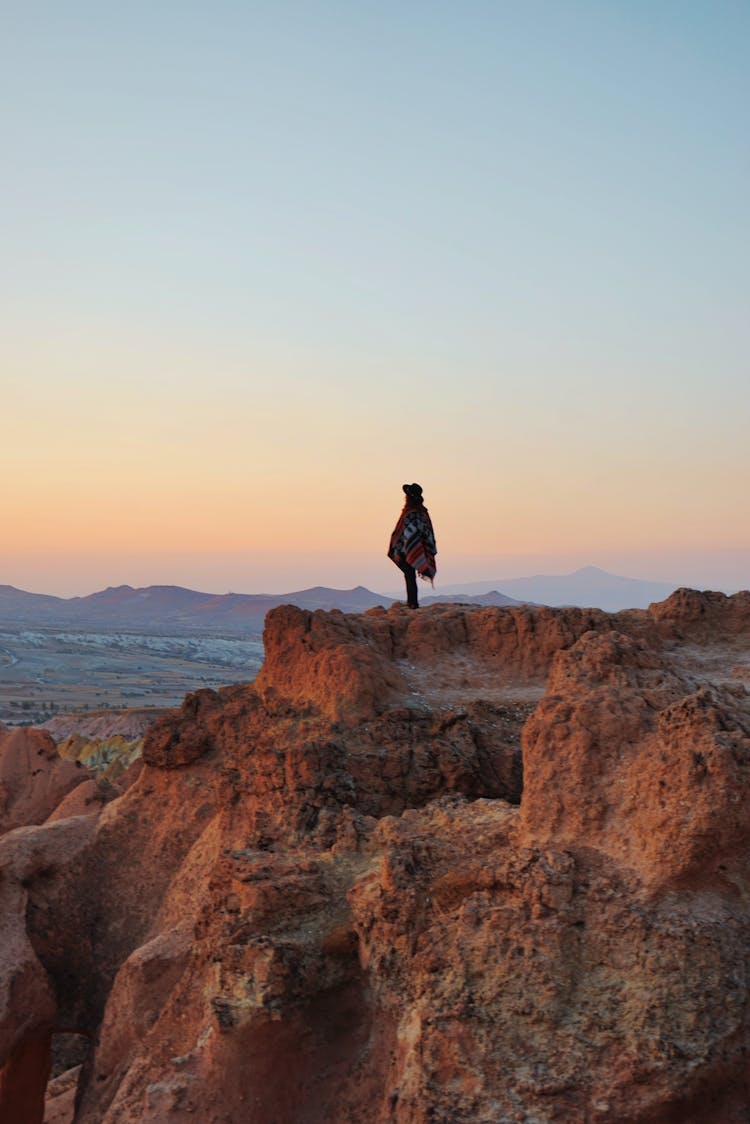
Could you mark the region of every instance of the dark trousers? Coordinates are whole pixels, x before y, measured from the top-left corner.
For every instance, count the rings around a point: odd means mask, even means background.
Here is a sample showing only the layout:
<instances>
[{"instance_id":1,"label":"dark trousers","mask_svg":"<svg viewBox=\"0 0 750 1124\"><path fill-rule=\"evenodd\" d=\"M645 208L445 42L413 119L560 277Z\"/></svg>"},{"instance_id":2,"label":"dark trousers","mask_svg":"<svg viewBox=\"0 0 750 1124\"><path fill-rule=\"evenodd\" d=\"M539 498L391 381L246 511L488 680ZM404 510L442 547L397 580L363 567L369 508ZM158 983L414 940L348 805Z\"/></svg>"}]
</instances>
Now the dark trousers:
<instances>
[{"instance_id":1,"label":"dark trousers","mask_svg":"<svg viewBox=\"0 0 750 1124\"><path fill-rule=\"evenodd\" d=\"M399 567L404 574L405 578L407 598L407 603L410 608L419 608L418 598L416 570L406 562L402 562Z\"/></svg>"}]
</instances>

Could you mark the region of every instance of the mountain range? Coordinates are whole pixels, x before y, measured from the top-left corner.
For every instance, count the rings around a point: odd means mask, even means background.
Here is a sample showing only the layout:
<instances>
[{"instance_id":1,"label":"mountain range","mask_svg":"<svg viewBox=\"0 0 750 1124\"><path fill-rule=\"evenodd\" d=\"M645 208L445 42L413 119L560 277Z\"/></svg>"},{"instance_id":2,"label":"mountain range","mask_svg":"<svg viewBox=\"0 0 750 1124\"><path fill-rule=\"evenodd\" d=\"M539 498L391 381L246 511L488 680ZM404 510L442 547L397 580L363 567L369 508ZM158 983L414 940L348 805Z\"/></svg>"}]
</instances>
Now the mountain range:
<instances>
[{"instance_id":1,"label":"mountain range","mask_svg":"<svg viewBox=\"0 0 750 1124\"><path fill-rule=\"evenodd\" d=\"M350 590L338 590L321 587L283 594L212 594L169 585L134 588L128 585L113 587L82 597L63 598L42 594L29 593L4 584L0 589L0 627L34 627L151 632L241 634L262 632L264 618L269 610L280 604L290 604L309 609L339 609L345 612L361 612L376 605L389 606L394 598L378 595L360 586Z\"/></svg>"},{"instance_id":2,"label":"mountain range","mask_svg":"<svg viewBox=\"0 0 750 1124\"><path fill-rule=\"evenodd\" d=\"M615 575L595 566L586 566L569 574L557 575L537 575L444 587L440 593L459 593L481 596L498 589L511 598L524 603L532 602L554 606L570 606L593 607L612 612L630 608L645 608L652 602L663 600L675 590L676 583L651 581Z\"/></svg>"},{"instance_id":3,"label":"mountain range","mask_svg":"<svg viewBox=\"0 0 750 1124\"><path fill-rule=\"evenodd\" d=\"M283 594L212 594L171 585L156 585L138 589L124 584L83 596L68 598L25 592L7 584L0 586L0 627L34 627L153 632L236 634L261 633L266 612L282 603L309 609L339 609L344 612L361 612L378 605L387 607L404 594L382 595L360 586L345 591L321 586ZM643 608L668 596L675 587L670 583L645 581L611 574L592 565L565 575L545 575L445 586L433 595L421 590L421 602L426 605L442 601L495 605L534 604L584 606L613 611L628 608Z\"/></svg>"}]
</instances>

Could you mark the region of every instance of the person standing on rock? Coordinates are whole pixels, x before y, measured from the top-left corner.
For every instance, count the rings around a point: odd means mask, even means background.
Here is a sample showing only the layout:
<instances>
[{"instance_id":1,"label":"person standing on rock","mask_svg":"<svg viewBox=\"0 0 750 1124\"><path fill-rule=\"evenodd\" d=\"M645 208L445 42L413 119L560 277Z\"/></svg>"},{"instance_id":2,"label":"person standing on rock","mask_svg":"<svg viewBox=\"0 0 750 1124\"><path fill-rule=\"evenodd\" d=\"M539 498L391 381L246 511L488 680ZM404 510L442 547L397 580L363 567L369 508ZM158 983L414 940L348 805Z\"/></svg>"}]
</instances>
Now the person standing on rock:
<instances>
[{"instance_id":1,"label":"person standing on rock","mask_svg":"<svg viewBox=\"0 0 750 1124\"><path fill-rule=\"evenodd\" d=\"M415 609L419 608L416 575L432 583L436 574L435 558L437 550L433 528L429 514L423 502L422 488L418 483L403 484L406 502L391 537L387 556L401 569L405 576L408 608Z\"/></svg>"}]
</instances>

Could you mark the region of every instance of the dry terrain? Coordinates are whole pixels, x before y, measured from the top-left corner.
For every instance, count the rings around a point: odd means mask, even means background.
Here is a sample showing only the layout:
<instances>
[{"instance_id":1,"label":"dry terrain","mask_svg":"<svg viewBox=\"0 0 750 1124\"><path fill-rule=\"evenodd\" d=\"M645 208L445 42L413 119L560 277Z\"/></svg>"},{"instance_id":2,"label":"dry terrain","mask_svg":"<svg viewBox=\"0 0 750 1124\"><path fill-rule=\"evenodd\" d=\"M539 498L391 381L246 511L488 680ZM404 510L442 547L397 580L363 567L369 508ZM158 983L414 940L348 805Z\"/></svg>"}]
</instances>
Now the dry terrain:
<instances>
[{"instance_id":1,"label":"dry terrain","mask_svg":"<svg viewBox=\"0 0 750 1124\"><path fill-rule=\"evenodd\" d=\"M113 784L58 756L47 731L0 732L0 1117L4 1124L177 1124L199 1118L209 1124L746 1124L750 1114L750 686L750 593L732 597L682 590L646 611L435 606L415 614L398 607L351 616L281 607L267 617L265 662L253 684L196 691L148 727L141 759Z\"/></svg>"},{"instance_id":2,"label":"dry terrain","mask_svg":"<svg viewBox=\"0 0 750 1124\"><path fill-rule=\"evenodd\" d=\"M261 638L246 639L203 636L133 634L126 632L72 632L48 629L6 629L0 632L0 722L39 724L54 715L84 710L177 706L187 692L202 687L215 687L252 679L263 661L263 650Z\"/></svg>"}]
</instances>

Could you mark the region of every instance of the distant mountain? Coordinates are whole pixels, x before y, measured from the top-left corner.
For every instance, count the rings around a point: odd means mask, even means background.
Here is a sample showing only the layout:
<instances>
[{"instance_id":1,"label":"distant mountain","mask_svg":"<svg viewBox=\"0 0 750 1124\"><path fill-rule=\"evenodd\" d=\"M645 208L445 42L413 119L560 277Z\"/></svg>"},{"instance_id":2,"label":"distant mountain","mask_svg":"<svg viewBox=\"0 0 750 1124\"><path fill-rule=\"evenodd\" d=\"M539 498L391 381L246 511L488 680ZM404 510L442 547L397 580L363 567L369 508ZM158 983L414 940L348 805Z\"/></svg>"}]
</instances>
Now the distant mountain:
<instances>
[{"instance_id":1,"label":"distant mountain","mask_svg":"<svg viewBox=\"0 0 750 1124\"><path fill-rule=\"evenodd\" d=\"M495 590L485 593L473 594L463 593L420 596L420 604L424 606L439 603L479 604L485 606L517 606L524 603Z\"/></svg>"},{"instance_id":2,"label":"distant mountain","mask_svg":"<svg viewBox=\"0 0 750 1124\"><path fill-rule=\"evenodd\" d=\"M321 608L326 609L337 608L345 612L362 612L377 605L388 607L394 598L374 593L361 585L350 590L337 590L324 587L314 587L303 591L286 594L280 600L287 604L293 604L302 608Z\"/></svg>"},{"instance_id":3,"label":"distant mountain","mask_svg":"<svg viewBox=\"0 0 750 1124\"><path fill-rule=\"evenodd\" d=\"M211 594L171 585L159 585L137 588L122 584L82 597L65 598L26 592L9 585L0 585L0 627L29 628L40 627L81 630L187 634L212 633L227 636L261 632L266 612L280 604L292 604L305 609L338 609L344 612L362 612L377 605L388 607L395 598L373 592L361 586L346 591L320 586L284 594ZM448 586L433 595L422 594L420 603L459 602L501 606L520 604L575 605L615 611L625 608L644 608L653 601L663 600L673 591L674 585L616 576L591 565L567 575L537 575L532 577Z\"/></svg>"},{"instance_id":4,"label":"distant mountain","mask_svg":"<svg viewBox=\"0 0 750 1124\"><path fill-rule=\"evenodd\" d=\"M447 587L447 592L482 595L499 588L506 594L521 601L557 606L566 605L600 608L610 612L628 608L646 608L651 602L663 600L675 590L675 584L649 581L613 575L595 566L587 566L572 573L564 575L536 575L524 578L506 579Z\"/></svg>"},{"instance_id":5,"label":"distant mountain","mask_svg":"<svg viewBox=\"0 0 750 1124\"><path fill-rule=\"evenodd\" d=\"M0 585L0 612L7 608L11 608L18 604L23 603L29 605L33 603L37 608L53 607L65 600L56 596L32 593L20 590L10 585Z\"/></svg>"},{"instance_id":6,"label":"distant mountain","mask_svg":"<svg viewBox=\"0 0 750 1124\"><path fill-rule=\"evenodd\" d=\"M7 622L12 623L20 622L21 624L32 623L42 624L54 621L59 613L64 611L65 600L51 595L29 593L8 585L0 585L0 624Z\"/></svg>"},{"instance_id":7,"label":"distant mountain","mask_svg":"<svg viewBox=\"0 0 750 1124\"><path fill-rule=\"evenodd\" d=\"M361 586L347 591L318 587L286 594L210 594L175 586L151 586L140 589L121 584L83 597L63 598L26 592L11 586L0 586L0 627L28 628L41 627L158 633L163 632L236 634L261 633L266 613L279 604L291 604L310 609L339 609L345 612L361 612L378 605L386 607L392 603L392 598L374 593Z\"/></svg>"},{"instance_id":8,"label":"distant mountain","mask_svg":"<svg viewBox=\"0 0 750 1124\"><path fill-rule=\"evenodd\" d=\"M134 588L128 585L121 585L116 587L111 587L84 597L70 599L71 603L79 603L90 608L96 606L121 607L138 605L147 606L149 611L160 609L167 611L178 610L197 605L214 596L178 586L170 585L157 585L141 588Z\"/></svg>"}]
</instances>

